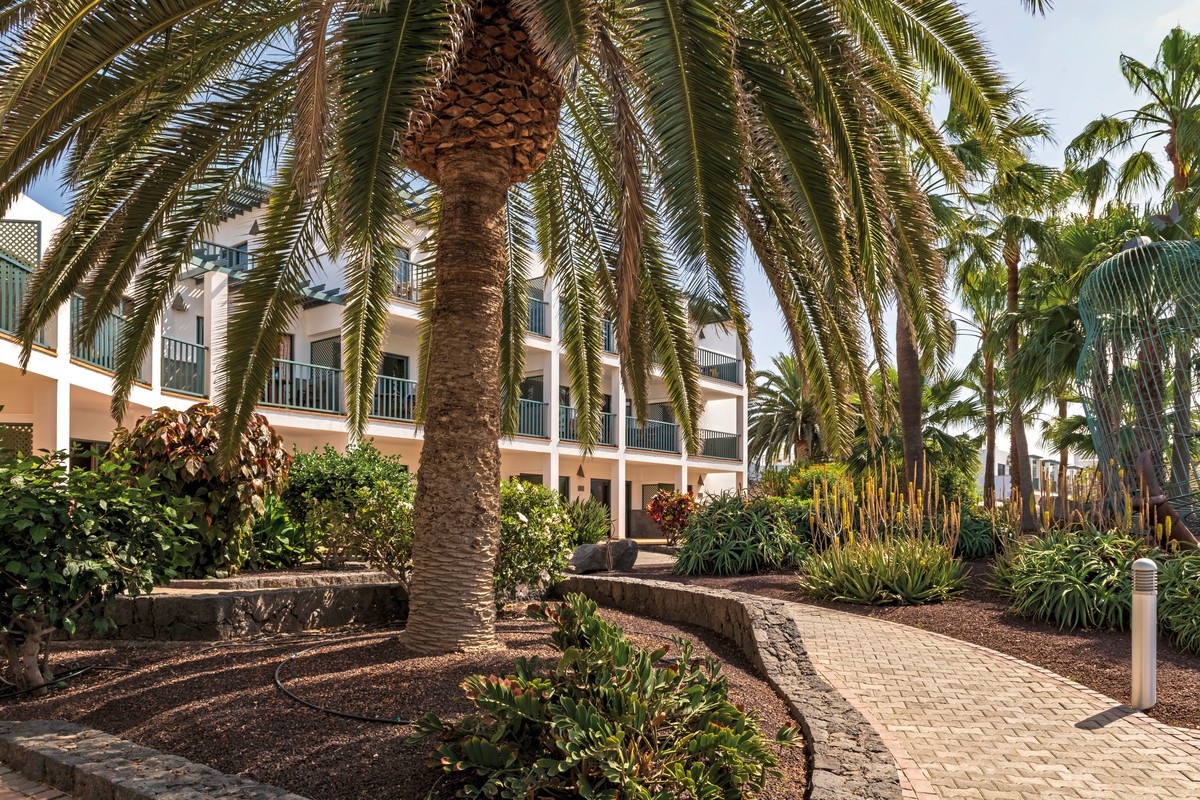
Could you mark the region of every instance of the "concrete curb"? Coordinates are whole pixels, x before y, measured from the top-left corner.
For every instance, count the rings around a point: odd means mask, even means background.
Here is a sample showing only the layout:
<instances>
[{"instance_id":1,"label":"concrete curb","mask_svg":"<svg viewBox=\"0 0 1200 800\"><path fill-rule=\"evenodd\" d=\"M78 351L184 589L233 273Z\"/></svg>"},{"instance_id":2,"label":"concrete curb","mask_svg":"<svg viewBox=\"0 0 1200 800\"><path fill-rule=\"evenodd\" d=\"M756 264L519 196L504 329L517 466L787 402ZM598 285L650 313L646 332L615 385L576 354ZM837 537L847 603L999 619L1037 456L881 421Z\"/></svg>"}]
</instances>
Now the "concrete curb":
<instances>
[{"instance_id":1,"label":"concrete curb","mask_svg":"<svg viewBox=\"0 0 1200 800\"><path fill-rule=\"evenodd\" d=\"M804 734L811 773L807 796L813 800L899 800L903 796L899 767L878 732L862 714L820 675L808 658L800 632L783 601L736 592L668 582L604 576L570 576L555 587L557 594L580 592L602 605L673 622L697 624L727 637L740 648L787 703L799 721Z\"/></svg>"},{"instance_id":2,"label":"concrete curb","mask_svg":"<svg viewBox=\"0 0 1200 800\"><path fill-rule=\"evenodd\" d=\"M209 767L123 740L97 730L62 721L37 720L24 722L0 722L0 759L30 780L45 784L82 800L202 800L206 798L221 798L225 800L307 800L302 796L235 776L227 775Z\"/></svg>"}]
</instances>

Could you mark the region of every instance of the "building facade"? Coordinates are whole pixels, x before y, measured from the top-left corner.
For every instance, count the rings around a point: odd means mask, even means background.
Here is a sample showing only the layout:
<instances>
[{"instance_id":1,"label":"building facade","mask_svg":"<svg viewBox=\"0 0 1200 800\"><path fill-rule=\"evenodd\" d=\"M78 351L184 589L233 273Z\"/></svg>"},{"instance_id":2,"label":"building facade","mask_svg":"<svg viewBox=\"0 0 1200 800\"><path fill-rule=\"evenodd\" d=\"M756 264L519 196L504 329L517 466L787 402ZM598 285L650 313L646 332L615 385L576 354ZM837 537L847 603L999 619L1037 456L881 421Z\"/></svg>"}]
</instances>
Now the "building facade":
<instances>
[{"instance_id":1,"label":"building facade","mask_svg":"<svg viewBox=\"0 0 1200 800\"><path fill-rule=\"evenodd\" d=\"M586 456L577 443L573 395L560 338L555 288L536 278L530 282L525 375L516 434L501 441L502 473L554 487L571 500L591 496L608 504L617 536L652 536L658 534L641 509L660 487L706 494L741 490L745 484L747 400L744 363L736 335L723 325L694 328L703 393L702 446L695 454L686 452L660 379L651 381L649 417L639 424L625 395L614 337L607 334L603 365L606 390L600 443ZM21 449L71 450L108 442L115 424L109 415L111 376L124 317L116 312L91 342L73 341L73 323L80 311L78 298L42 331L23 374L14 337L20 300L33 267L63 219L23 196L0 223L0 438L0 445ZM265 209L262 197L250 192L234 205L181 277L154 338L122 423L127 425L156 407L184 408L211 396L222 366L229 308L247 271L253 268L258 231ZM341 269L335 260L325 255L312 265L304 302L279 347L279 356L258 408L289 444L305 451L328 444L342 450L348 445L341 360ZM365 436L416 471L424 433L413 421L418 373L418 304L421 286L419 233L414 230L411 248L398 254L384 352Z\"/></svg>"}]
</instances>

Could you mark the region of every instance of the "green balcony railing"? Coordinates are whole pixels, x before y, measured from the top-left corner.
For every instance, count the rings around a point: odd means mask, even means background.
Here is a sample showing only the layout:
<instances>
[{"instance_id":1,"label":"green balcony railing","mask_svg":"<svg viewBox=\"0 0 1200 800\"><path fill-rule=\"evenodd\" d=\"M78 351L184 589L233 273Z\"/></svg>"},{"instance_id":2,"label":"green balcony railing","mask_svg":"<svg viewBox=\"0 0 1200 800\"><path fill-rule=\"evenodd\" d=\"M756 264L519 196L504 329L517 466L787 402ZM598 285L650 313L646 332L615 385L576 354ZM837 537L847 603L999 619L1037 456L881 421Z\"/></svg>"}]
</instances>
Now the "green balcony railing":
<instances>
[{"instance_id":1,"label":"green balcony railing","mask_svg":"<svg viewBox=\"0 0 1200 800\"><path fill-rule=\"evenodd\" d=\"M413 422L415 418L416 396L416 382L411 380L384 376L379 376L376 381L376 385L372 400L371 415L380 419Z\"/></svg>"},{"instance_id":2,"label":"green balcony railing","mask_svg":"<svg viewBox=\"0 0 1200 800\"><path fill-rule=\"evenodd\" d=\"M674 423L650 420L639 425L635 419L626 417L626 448L648 450L669 453L680 453L678 425Z\"/></svg>"},{"instance_id":3,"label":"green balcony railing","mask_svg":"<svg viewBox=\"0 0 1200 800\"><path fill-rule=\"evenodd\" d=\"M741 461L740 436L736 434L703 429L699 431L701 439L701 448L699 454L705 457Z\"/></svg>"},{"instance_id":4,"label":"green balcony railing","mask_svg":"<svg viewBox=\"0 0 1200 800\"><path fill-rule=\"evenodd\" d=\"M263 392L262 404L271 406L339 414L343 412L343 377L340 369L280 359L276 360Z\"/></svg>"},{"instance_id":5,"label":"green balcony railing","mask_svg":"<svg viewBox=\"0 0 1200 800\"><path fill-rule=\"evenodd\" d=\"M561 406L560 411L560 440L575 442L579 441L579 428L575 407ZM602 411L600 418L600 429L597 444L611 446L616 445L615 434L616 415Z\"/></svg>"},{"instance_id":6,"label":"green balcony railing","mask_svg":"<svg viewBox=\"0 0 1200 800\"><path fill-rule=\"evenodd\" d=\"M529 306L527 332L542 336L549 336L549 302L530 296L527 301Z\"/></svg>"},{"instance_id":7,"label":"green balcony railing","mask_svg":"<svg viewBox=\"0 0 1200 800\"><path fill-rule=\"evenodd\" d=\"M0 254L0 332L16 335L21 307L32 275L31 271L21 263ZM37 345L47 346L46 331L43 329L38 332L34 340Z\"/></svg>"},{"instance_id":8,"label":"green balcony railing","mask_svg":"<svg viewBox=\"0 0 1200 800\"><path fill-rule=\"evenodd\" d=\"M162 384L164 388L182 393L199 397L207 397L205 368L207 351L205 346L168 337L163 335L161 360L162 372Z\"/></svg>"},{"instance_id":9,"label":"green balcony railing","mask_svg":"<svg viewBox=\"0 0 1200 800\"><path fill-rule=\"evenodd\" d=\"M516 433L520 435L539 438L548 438L547 423L548 403L521 398L518 405L518 423Z\"/></svg>"},{"instance_id":10,"label":"green balcony railing","mask_svg":"<svg viewBox=\"0 0 1200 800\"><path fill-rule=\"evenodd\" d=\"M697 347L695 357L701 375L707 377L739 385L742 383L741 372L741 360L735 357Z\"/></svg>"},{"instance_id":11,"label":"green balcony railing","mask_svg":"<svg viewBox=\"0 0 1200 800\"><path fill-rule=\"evenodd\" d=\"M253 255L244 247L235 247L209 242L204 242L196 249L195 254L205 261L211 261L235 271L248 270L253 264Z\"/></svg>"},{"instance_id":12,"label":"green balcony railing","mask_svg":"<svg viewBox=\"0 0 1200 800\"><path fill-rule=\"evenodd\" d=\"M127 322L121 314L110 313L99 326L90 342L80 341L79 336L83 315L84 299L79 296L72 296L70 307L72 348L71 353L74 359L110 372L116 372L120 338ZM142 381L146 379L144 367L139 371L137 378Z\"/></svg>"},{"instance_id":13,"label":"green balcony railing","mask_svg":"<svg viewBox=\"0 0 1200 800\"><path fill-rule=\"evenodd\" d=\"M422 287L433 270L430 266L422 265L408 259L399 258L393 270L393 297L403 302L415 304L420 301Z\"/></svg>"}]
</instances>

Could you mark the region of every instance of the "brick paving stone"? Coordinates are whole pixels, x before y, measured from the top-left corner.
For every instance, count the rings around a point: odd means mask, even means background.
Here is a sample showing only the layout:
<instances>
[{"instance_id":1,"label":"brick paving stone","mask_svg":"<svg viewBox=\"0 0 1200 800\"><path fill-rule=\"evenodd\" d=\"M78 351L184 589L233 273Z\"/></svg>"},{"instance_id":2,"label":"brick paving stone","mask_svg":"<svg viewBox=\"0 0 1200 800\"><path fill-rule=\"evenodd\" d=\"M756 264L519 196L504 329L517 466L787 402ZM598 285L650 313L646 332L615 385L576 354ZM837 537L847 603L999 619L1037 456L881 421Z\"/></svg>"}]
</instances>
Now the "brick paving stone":
<instances>
[{"instance_id":1,"label":"brick paving stone","mask_svg":"<svg viewBox=\"0 0 1200 800\"><path fill-rule=\"evenodd\" d=\"M1053 673L989 649L900 624L798 604L788 604L809 655L818 671L876 726L904 772L905 797L971 798L977 800L1050 800L1059 798L1105 800L1152 797L1162 800L1200 800L1200 736L1194 731L1172 728Z\"/></svg>"},{"instance_id":2,"label":"brick paving stone","mask_svg":"<svg viewBox=\"0 0 1200 800\"><path fill-rule=\"evenodd\" d=\"M5 764L0 762L0 800L69 800L69 796L47 786L28 780Z\"/></svg>"}]
</instances>

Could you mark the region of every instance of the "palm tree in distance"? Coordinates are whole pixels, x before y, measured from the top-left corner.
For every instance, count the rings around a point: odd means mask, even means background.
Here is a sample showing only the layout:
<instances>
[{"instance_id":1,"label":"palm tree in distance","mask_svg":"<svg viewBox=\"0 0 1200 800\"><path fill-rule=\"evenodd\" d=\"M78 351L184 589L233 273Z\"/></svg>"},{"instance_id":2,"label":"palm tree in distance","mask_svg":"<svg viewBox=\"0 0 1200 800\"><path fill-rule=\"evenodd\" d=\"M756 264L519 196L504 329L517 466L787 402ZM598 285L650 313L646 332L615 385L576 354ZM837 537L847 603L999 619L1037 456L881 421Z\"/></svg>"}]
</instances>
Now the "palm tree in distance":
<instances>
[{"instance_id":1,"label":"palm tree in distance","mask_svg":"<svg viewBox=\"0 0 1200 800\"><path fill-rule=\"evenodd\" d=\"M1135 94L1148 97L1148 102L1138 108L1112 115L1105 115L1091 122L1066 148L1067 163L1080 181L1081 194L1088 206L1088 218L1093 219L1098 202L1111 191L1126 199L1161 183L1166 176L1149 147L1160 141L1172 170L1166 194L1182 194L1188 190L1200 158L1200 129L1197 125L1197 108L1200 104L1200 37L1176 27L1162 40L1154 62L1150 65L1123 53L1120 60L1122 75ZM1113 152L1137 148L1118 166L1112 160Z\"/></svg>"},{"instance_id":2,"label":"palm tree in distance","mask_svg":"<svg viewBox=\"0 0 1200 800\"><path fill-rule=\"evenodd\" d=\"M748 456L752 463L770 465L790 457L795 463L824 458L822 438L814 403L802 369L794 356L781 354L772 358L773 369L756 372L756 388L749 405Z\"/></svg>"},{"instance_id":3,"label":"palm tree in distance","mask_svg":"<svg viewBox=\"0 0 1200 800\"><path fill-rule=\"evenodd\" d=\"M870 427L867 341L884 342L877 310L890 286L900 286L915 332L925 337L940 299L940 268L925 202L910 176L900 140L917 143L952 181L963 173L903 76L922 69L948 91L952 105L984 132L1003 128L1009 111L1003 82L968 19L951 3L645 0L611 5L588 0L395 0L385 3L338 0L156 0L131 13L121 0L27 3L2 0L0 30L8 44L0 78L0 200L6 204L62 159L72 195L67 220L32 281L20 322L27 355L36 331L76 292L85 298L77 336L88 341L124 294L133 297L120 341L113 407L120 412L177 280L234 195L263 176L272 184L256 260L231 311L219 396L228 447L255 407L318 253L329 251L344 263L343 357L350 433L364 430L382 349L395 256L416 199L429 209L437 238L419 370L424 422L407 642L419 652L489 647L495 642L492 573L499 535L499 437L513 426L524 355L525 285L535 254L558 291L568 368L585 449L599 436L604 316L614 319L625 385L641 418L656 362L688 447L696 447L701 403L685 294L725 309L746 346L738 240L746 235L777 297L830 447L844 446L855 425L847 397L861 393Z\"/></svg>"}]
</instances>

